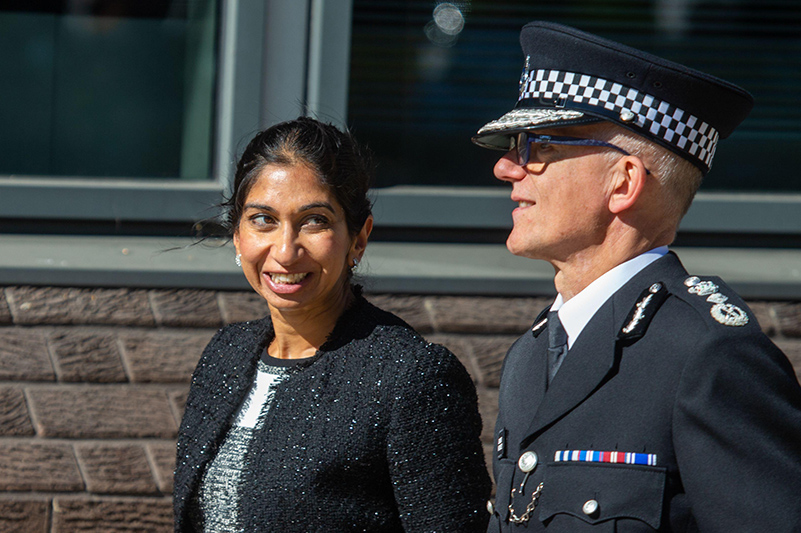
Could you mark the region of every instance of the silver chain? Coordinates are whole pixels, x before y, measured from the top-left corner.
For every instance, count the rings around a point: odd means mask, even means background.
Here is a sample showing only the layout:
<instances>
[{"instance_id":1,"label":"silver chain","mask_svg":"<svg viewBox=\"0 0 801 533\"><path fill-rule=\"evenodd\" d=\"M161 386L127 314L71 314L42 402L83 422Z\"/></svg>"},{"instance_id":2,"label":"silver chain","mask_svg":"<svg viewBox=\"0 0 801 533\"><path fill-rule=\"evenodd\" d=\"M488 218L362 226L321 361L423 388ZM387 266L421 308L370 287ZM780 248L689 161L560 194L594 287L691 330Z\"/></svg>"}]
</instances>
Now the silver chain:
<instances>
[{"instance_id":1,"label":"silver chain","mask_svg":"<svg viewBox=\"0 0 801 533\"><path fill-rule=\"evenodd\" d=\"M530 518L532 512L536 509L540 495L544 486L544 483L540 483L534 492L533 491L531 502L527 505L524 513L519 518L514 511L513 506L515 494L519 490L513 488L510 495L510 502L508 507L510 514L509 521L516 524L526 523ZM519 492L522 494L525 483L528 477L528 472L520 485Z\"/></svg>"}]
</instances>

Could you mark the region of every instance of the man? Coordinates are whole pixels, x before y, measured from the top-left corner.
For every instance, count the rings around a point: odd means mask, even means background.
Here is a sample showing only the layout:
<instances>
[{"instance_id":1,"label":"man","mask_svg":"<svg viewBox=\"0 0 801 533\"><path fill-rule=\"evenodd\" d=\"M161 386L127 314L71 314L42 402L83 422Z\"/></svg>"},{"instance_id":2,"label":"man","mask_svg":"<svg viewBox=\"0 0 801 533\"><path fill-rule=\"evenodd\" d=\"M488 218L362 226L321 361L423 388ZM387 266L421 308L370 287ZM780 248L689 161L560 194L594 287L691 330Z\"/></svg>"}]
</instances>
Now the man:
<instances>
[{"instance_id":1,"label":"man","mask_svg":"<svg viewBox=\"0 0 801 533\"><path fill-rule=\"evenodd\" d=\"M682 531L770 532L801 531L801 391L789 361L762 332L747 305L720 279L690 275L668 248L704 174L709 170L718 139L727 137L752 109L752 96L732 84L636 50L562 25L538 22L525 25L520 38L526 61L516 109L480 129L473 142L508 152L495 164L494 176L512 185L514 226L506 244L513 254L548 261L553 265L558 296L508 352L502 375L493 465L497 492L489 531L609 532Z\"/></svg>"}]
</instances>

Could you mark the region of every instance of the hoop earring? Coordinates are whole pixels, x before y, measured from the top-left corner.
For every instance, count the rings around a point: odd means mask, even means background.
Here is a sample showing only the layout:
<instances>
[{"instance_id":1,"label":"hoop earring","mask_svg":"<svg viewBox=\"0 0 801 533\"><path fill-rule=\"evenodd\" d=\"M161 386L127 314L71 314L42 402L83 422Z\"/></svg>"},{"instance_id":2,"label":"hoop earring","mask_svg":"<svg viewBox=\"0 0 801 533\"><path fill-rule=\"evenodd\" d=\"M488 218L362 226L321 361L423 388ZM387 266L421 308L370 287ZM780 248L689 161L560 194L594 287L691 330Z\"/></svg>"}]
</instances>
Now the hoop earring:
<instances>
[{"instance_id":1,"label":"hoop earring","mask_svg":"<svg viewBox=\"0 0 801 533\"><path fill-rule=\"evenodd\" d=\"M242 265L241 260L241 254L238 253L235 257L235 264L239 267L243 266Z\"/></svg>"}]
</instances>

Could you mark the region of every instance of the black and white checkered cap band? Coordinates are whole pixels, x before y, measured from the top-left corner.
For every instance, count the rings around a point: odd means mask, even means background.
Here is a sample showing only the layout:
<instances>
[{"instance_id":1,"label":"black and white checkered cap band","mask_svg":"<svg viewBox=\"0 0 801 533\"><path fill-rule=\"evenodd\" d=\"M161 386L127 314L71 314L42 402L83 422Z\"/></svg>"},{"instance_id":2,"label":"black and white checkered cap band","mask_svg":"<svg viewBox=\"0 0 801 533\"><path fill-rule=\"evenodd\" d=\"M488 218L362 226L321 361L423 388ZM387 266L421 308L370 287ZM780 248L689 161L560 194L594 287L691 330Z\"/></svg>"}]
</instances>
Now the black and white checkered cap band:
<instances>
[{"instance_id":1,"label":"black and white checkered cap band","mask_svg":"<svg viewBox=\"0 0 801 533\"><path fill-rule=\"evenodd\" d=\"M564 105L568 100L578 105L579 109L593 109L642 130L697 159L709 168L713 159L719 135L716 129L689 113L655 97L618 83L601 78L577 73L549 70L531 70L521 86L519 99L538 99L549 102L556 102L557 106Z\"/></svg>"}]
</instances>

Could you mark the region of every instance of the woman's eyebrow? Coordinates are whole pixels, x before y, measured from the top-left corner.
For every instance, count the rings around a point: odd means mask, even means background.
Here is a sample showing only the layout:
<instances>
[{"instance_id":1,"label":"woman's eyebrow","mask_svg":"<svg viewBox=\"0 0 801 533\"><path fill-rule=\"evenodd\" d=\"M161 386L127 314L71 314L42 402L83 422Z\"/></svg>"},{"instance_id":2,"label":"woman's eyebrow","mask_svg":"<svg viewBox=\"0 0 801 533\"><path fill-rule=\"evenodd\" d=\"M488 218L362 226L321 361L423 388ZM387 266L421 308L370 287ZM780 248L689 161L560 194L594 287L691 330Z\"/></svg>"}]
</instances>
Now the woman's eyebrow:
<instances>
[{"instance_id":1,"label":"woman's eyebrow","mask_svg":"<svg viewBox=\"0 0 801 533\"><path fill-rule=\"evenodd\" d=\"M301 207L301 211L304 211L317 208L323 208L329 210L332 214L336 214L334 207L330 203L326 202L315 202L313 203L307 204Z\"/></svg>"},{"instance_id":2,"label":"woman's eyebrow","mask_svg":"<svg viewBox=\"0 0 801 533\"><path fill-rule=\"evenodd\" d=\"M325 202L312 202L314 203L307 204L300 207L299 211L305 211L318 208L328 209L332 214L337 214L332 204ZM264 204L256 203L248 203L243 206L243 210L251 208L266 211L275 212L276 210L272 207L268 205Z\"/></svg>"}]
</instances>

